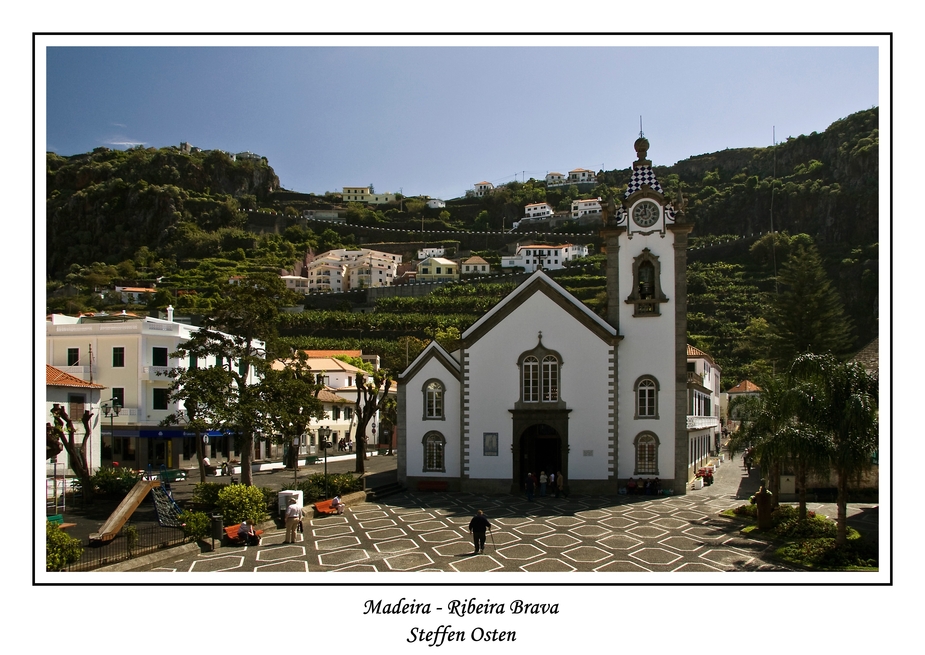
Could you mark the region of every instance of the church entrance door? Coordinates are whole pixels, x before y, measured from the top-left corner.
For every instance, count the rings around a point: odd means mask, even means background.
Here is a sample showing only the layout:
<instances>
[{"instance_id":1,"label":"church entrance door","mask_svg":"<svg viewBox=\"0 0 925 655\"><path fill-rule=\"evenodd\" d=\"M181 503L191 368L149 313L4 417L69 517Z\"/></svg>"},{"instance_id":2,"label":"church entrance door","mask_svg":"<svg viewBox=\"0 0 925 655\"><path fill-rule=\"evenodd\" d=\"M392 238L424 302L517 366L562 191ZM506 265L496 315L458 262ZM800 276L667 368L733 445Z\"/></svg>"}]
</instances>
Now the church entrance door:
<instances>
[{"instance_id":1,"label":"church entrance door","mask_svg":"<svg viewBox=\"0 0 925 655\"><path fill-rule=\"evenodd\" d=\"M527 473L533 473L539 482L540 472L551 473L562 469L561 453L562 447L562 439L556 430L547 424L534 424L527 428L520 437L521 468L518 478L521 482L526 479Z\"/></svg>"}]
</instances>

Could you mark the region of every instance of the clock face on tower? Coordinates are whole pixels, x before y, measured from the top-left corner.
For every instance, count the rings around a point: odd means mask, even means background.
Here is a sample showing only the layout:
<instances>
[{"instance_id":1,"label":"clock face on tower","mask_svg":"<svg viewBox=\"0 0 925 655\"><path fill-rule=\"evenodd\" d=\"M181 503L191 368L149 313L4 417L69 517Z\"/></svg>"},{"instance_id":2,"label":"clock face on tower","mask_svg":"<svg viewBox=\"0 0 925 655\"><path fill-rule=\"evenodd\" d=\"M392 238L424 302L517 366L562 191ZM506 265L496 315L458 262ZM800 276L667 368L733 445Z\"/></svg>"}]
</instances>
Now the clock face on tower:
<instances>
[{"instance_id":1,"label":"clock face on tower","mask_svg":"<svg viewBox=\"0 0 925 655\"><path fill-rule=\"evenodd\" d=\"M649 227L656 223L659 217L659 208L656 203L648 200L642 200L633 208L633 219L635 223L641 227Z\"/></svg>"}]
</instances>

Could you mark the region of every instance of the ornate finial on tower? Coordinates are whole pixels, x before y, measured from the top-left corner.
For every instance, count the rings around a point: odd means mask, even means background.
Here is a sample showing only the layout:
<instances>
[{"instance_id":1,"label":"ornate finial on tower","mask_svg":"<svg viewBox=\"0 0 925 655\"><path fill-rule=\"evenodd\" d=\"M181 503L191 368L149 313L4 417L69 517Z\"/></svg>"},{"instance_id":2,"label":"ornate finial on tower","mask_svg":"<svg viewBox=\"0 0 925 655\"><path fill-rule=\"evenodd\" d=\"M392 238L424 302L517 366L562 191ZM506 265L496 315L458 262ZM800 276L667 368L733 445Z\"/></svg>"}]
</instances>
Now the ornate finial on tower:
<instances>
[{"instance_id":1,"label":"ornate finial on tower","mask_svg":"<svg viewBox=\"0 0 925 655\"><path fill-rule=\"evenodd\" d=\"M634 164L634 168L637 165L651 166L651 162L646 159L648 148L649 150L649 141L644 137L644 133L642 129L642 116L640 116L640 130L639 137L634 144L634 149L636 150L638 159Z\"/></svg>"},{"instance_id":2,"label":"ornate finial on tower","mask_svg":"<svg viewBox=\"0 0 925 655\"><path fill-rule=\"evenodd\" d=\"M538 340L541 344L542 338L542 333L540 330L538 333Z\"/></svg>"}]
</instances>

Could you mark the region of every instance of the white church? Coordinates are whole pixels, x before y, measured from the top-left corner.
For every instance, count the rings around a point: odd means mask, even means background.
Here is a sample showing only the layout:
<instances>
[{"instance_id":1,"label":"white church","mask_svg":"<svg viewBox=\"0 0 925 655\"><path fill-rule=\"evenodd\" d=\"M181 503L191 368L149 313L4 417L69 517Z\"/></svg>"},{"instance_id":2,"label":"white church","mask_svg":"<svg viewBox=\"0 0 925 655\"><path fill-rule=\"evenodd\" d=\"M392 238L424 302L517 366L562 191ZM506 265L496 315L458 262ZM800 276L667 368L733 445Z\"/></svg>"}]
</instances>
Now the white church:
<instances>
[{"instance_id":1,"label":"white church","mask_svg":"<svg viewBox=\"0 0 925 655\"><path fill-rule=\"evenodd\" d=\"M605 321L539 269L462 334L460 350L449 352L433 341L398 378L398 480L411 489L437 488L478 493L519 492L528 473L561 472L571 493L615 495L629 478L659 478L662 488L685 494L691 464L688 426L686 256L691 225L665 196L646 155L650 144L640 135L631 181L621 202L603 207L608 305Z\"/></svg>"}]
</instances>

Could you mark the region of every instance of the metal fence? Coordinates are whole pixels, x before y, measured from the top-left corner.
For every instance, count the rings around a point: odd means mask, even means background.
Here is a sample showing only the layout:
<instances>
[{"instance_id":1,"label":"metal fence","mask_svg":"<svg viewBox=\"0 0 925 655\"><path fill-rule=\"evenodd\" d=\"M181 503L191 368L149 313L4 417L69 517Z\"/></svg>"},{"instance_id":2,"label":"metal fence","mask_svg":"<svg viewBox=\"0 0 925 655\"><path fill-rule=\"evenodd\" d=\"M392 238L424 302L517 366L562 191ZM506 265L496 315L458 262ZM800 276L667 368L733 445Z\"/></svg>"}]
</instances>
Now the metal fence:
<instances>
[{"instance_id":1,"label":"metal fence","mask_svg":"<svg viewBox=\"0 0 925 655\"><path fill-rule=\"evenodd\" d=\"M90 571L188 542L188 540L182 528L158 526L146 526L138 527L127 524L112 541L100 544L85 544L80 560L68 566L64 571Z\"/></svg>"}]
</instances>

